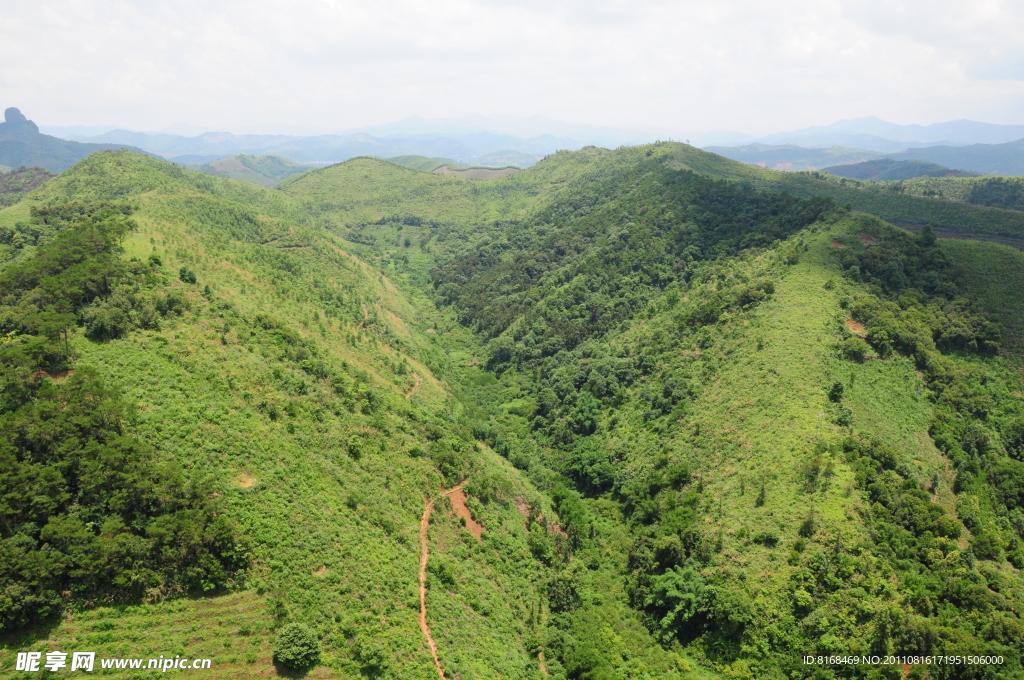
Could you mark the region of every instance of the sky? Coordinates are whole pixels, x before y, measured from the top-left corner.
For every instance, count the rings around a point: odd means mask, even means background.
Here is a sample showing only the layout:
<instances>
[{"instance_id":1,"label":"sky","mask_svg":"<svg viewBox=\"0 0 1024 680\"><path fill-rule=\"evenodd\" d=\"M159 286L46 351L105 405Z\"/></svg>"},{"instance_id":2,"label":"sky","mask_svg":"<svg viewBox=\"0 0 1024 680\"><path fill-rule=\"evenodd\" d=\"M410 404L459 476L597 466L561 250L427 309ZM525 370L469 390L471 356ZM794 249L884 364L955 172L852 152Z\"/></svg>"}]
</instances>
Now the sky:
<instances>
[{"instance_id":1,"label":"sky","mask_svg":"<svg viewBox=\"0 0 1024 680\"><path fill-rule=\"evenodd\" d=\"M0 21L0 109L15 105L41 126L108 125L137 130L159 130L179 123L232 132L304 134L347 130L413 116L436 118L474 114L541 115L574 123L687 132L731 129L761 135L873 114L891 122L924 124L964 118L1004 124L1024 124L1024 2L1000 0L505 0L175 0L164 2L117 0L4 0Z\"/></svg>"}]
</instances>

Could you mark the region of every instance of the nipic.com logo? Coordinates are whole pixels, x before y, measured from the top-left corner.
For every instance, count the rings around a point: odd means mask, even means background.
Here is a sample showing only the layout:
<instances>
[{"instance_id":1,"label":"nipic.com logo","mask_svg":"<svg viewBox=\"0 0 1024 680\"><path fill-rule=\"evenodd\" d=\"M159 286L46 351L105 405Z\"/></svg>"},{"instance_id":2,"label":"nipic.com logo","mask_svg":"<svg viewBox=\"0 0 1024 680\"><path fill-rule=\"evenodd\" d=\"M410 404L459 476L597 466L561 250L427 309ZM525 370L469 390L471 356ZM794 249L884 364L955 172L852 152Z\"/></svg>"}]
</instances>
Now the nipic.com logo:
<instances>
[{"instance_id":1,"label":"nipic.com logo","mask_svg":"<svg viewBox=\"0 0 1024 680\"><path fill-rule=\"evenodd\" d=\"M95 670L130 669L147 669L165 672L171 670L211 669L212 659L191 658L178 655L171 657L160 656L156 658L129 658L119 657L99 659L98 666L95 652L71 652L53 651L48 653L38 652L21 652L17 654L15 670L25 672L38 672L43 670L54 672L61 670L91 672Z\"/></svg>"}]
</instances>

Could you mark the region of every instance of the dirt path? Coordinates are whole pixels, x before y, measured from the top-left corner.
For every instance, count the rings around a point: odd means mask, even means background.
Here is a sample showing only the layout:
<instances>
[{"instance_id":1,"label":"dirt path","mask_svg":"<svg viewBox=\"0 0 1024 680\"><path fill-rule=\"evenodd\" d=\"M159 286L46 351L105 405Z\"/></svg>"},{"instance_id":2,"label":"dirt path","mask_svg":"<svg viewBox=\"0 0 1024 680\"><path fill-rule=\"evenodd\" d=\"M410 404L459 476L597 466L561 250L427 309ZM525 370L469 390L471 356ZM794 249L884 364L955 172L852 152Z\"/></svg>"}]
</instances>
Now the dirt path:
<instances>
[{"instance_id":1,"label":"dirt path","mask_svg":"<svg viewBox=\"0 0 1024 680\"><path fill-rule=\"evenodd\" d=\"M413 375L415 379L415 383L411 390L404 394L406 398L411 398L420 388L422 384L422 378L418 374L414 372Z\"/></svg>"},{"instance_id":2,"label":"dirt path","mask_svg":"<svg viewBox=\"0 0 1024 680\"><path fill-rule=\"evenodd\" d=\"M433 658L440 680L447 680L438 657L437 647L431 633L427 620L426 598L427 592L426 580L429 555L428 540L428 534L430 515L433 508L433 501L425 497L425 506L420 525L420 537L421 551L419 567L419 583L420 605L419 621L421 630L425 638Z\"/></svg>"},{"instance_id":3,"label":"dirt path","mask_svg":"<svg viewBox=\"0 0 1024 680\"><path fill-rule=\"evenodd\" d=\"M432 655L440 680L448 680L439 661L437 647L427 622L427 608L426 604L427 588L427 569L429 558L429 546L428 537L430 516L435 502L428 498L424 498L425 505L420 525L420 544L421 550L419 566L419 583L420 605L419 621L420 627ZM441 495L449 497L456 515L465 520L467 529L472 533L477 540L481 540L483 526L474 520L470 511L466 505L466 498L463 488L464 482L448 490L442 489ZM540 662L546 677L547 671L541 655Z\"/></svg>"}]
</instances>

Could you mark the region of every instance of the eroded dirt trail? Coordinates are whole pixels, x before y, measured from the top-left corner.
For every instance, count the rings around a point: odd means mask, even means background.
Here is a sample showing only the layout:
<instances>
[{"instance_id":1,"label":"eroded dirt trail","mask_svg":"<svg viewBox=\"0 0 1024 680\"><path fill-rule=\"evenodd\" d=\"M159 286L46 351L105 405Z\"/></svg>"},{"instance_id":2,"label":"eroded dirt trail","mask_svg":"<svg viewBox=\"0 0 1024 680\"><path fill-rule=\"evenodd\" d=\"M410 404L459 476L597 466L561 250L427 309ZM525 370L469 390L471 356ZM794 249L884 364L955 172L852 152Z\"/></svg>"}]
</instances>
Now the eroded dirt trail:
<instances>
[{"instance_id":1,"label":"eroded dirt trail","mask_svg":"<svg viewBox=\"0 0 1024 680\"><path fill-rule=\"evenodd\" d=\"M426 598L427 592L426 578L429 555L428 534L430 515L433 508L433 501L425 497L425 505L420 526L420 535L421 551L419 567L419 584L420 604L419 623L433 658L440 680L447 680L438 657L437 647L431 633L427 620Z\"/></svg>"},{"instance_id":2,"label":"eroded dirt trail","mask_svg":"<svg viewBox=\"0 0 1024 680\"><path fill-rule=\"evenodd\" d=\"M420 525L420 542L421 550L419 568L419 585L420 603L419 624L422 632L432 655L440 680L447 680L439 660L437 647L427 622L427 607L426 603L427 589L427 568L429 560L429 541L428 537L430 517L434 504L434 500L424 497L424 510ZM481 540L483 526L474 520L470 511L466 504L466 496L463 490L463 482L448 490L441 489L442 497L447 496L451 501L455 514L466 522L465 526L477 540ZM540 661L543 671L547 675L542 656Z\"/></svg>"}]
</instances>

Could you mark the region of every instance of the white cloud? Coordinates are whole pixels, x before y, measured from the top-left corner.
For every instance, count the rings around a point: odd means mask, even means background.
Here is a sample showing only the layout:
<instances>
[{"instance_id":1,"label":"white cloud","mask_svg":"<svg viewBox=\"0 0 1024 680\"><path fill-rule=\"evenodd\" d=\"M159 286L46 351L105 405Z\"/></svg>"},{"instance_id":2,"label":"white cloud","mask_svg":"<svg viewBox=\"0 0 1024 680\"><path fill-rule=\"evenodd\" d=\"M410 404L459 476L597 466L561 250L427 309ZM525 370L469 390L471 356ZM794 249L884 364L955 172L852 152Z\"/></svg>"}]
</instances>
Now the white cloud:
<instances>
[{"instance_id":1,"label":"white cloud","mask_svg":"<svg viewBox=\"0 0 1024 680\"><path fill-rule=\"evenodd\" d=\"M161 3L122 0L7 0L0 24L0 106L17 106L42 125L110 124L154 130L180 121L236 131L337 130L414 115L437 117L476 113L542 114L576 122L662 126L673 130L736 129L765 132L865 115L921 124L960 117L1019 124L1024 95L1024 7L996 0L970 4L948 0L820 0L662 2L655 0L381 0L373 4L346 0L183 0Z\"/></svg>"}]
</instances>

